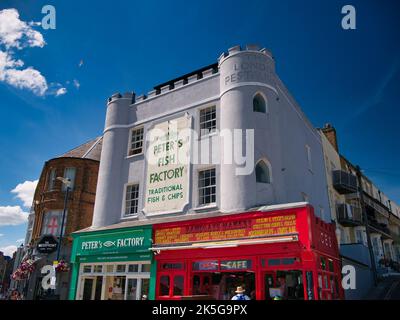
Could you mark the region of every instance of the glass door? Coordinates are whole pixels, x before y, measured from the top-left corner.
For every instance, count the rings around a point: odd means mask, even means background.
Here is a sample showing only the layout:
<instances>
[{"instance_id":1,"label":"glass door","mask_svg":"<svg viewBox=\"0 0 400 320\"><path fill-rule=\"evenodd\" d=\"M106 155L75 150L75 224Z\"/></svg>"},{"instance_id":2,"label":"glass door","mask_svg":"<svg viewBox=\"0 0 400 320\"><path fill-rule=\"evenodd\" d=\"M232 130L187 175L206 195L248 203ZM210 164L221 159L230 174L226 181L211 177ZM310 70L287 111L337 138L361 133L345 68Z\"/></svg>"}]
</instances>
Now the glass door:
<instances>
[{"instance_id":1,"label":"glass door","mask_svg":"<svg viewBox=\"0 0 400 320\"><path fill-rule=\"evenodd\" d=\"M94 291L95 287L95 278L93 277L82 278L81 293L80 295L81 299L82 300L93 300Z\"/></svg>"},{"instance_id":2,"label":"glass door","mask_svg":"<svg viewBox=\"0 0 400 320\"><path fill-rule=\"evenodd\" d=\"M139 279L135 278L128 278L127 281L127 286L126 284L127 289L126 296L126 300L139 300L138 294L139 295L138 285Z\"/></svg>"}]
</instances>

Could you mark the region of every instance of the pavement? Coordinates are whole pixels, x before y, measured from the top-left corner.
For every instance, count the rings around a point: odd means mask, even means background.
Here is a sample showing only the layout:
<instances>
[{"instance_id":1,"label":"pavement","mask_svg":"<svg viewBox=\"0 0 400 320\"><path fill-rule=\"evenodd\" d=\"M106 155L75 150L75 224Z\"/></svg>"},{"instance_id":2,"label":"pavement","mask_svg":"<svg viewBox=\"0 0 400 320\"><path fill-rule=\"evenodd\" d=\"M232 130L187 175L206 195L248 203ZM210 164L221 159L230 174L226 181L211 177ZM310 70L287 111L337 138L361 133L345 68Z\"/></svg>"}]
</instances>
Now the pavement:
<instances>
[{"instance_id":1,"label":"pavement","mask_svg":"<svg viewBox=\"0 0 400 320\"><path fill-rule=\"evenodd\" d=\"M377 286L372 288L368 294L363 298L366 300L400 300L400 275L393 275L384 278L380 280Z\"/></svg>"}]
</instances>

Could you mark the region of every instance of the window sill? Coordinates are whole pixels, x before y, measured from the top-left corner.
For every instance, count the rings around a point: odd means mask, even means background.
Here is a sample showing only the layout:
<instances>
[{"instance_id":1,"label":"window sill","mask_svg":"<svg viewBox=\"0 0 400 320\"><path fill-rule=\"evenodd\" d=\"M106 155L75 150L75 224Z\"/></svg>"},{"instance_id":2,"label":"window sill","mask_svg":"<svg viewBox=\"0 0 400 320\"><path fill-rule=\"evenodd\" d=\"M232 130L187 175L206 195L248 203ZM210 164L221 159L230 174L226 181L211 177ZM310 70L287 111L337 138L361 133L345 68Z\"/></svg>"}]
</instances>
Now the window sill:
<instances>
[{"instance_id":1,"label":"window sill","mask_svg":"<svg viewBox=\"0 0 400 320\"><path fill-rule=\"evenodd\" d=\"M218 134L218 132L217 131L213 131L213 132L207 134L201 135L199 136L198 140L201 140L211 138L211 137L219 135Z\"/></svg>"},{"instance_id":2,"label":"window sill","mask_svg":"<svg viewBox=\"0 0 400 320\"><path fill-rule=\"evenodd\" d=\"M125 158L125 159L129 159L140 156L144 155L144 152L142 152L140 153L131 155L127 155Z\"/></svg>"},{"instance_id":3,"label":"window sill","mask_svg":"<svg viewBox=\"0 0 400 320\"><path fill-rule=\"evenodd\" d=\"M200 211L210 209L214 209L218 208L217 204L216 203L212 203L210 204L204 205L193 208L191 209L194 211Z\"/></svg>"},{"instance_id":4,"label":"window sill","mask_svg":"<svg viewBox=\"0 0 400 320\"><path fill-rule=\"evenodd\" d=\"M139 218L138 214L127 215L123 214L125 215L122 215L121 220L126 220L137 219Z\"/></svg>"}]
</instances>

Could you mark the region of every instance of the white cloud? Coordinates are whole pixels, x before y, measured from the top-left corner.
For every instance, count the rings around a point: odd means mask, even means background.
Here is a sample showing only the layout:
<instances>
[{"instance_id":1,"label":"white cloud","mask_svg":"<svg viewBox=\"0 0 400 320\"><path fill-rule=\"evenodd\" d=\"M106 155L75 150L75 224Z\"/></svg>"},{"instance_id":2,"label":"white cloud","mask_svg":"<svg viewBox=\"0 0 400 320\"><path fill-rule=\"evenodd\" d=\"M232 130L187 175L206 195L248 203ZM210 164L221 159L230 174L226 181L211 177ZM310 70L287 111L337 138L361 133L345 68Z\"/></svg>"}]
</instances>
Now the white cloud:
<instances>
[{"instance_id":1,"label":"white cloud","mask_svg":"<svg viewBox=\"0 0 400 320\"><path fill-rule=\"evenodd\" d=\"M16 197L20 199L23 203L25 207L31 207L33 200L34 194L38 181L39 180L34 180L36 181L26 181L17 185L11 192L16 194Z\"/></svg>"},{"instance_id":2,"label":"white cloud","mask_svg":"<svg viewBox=\"0 0 400 320\"><path fill-rule=\"evenodd\" d=\"M22 70L14 69L5 69L3 76L5 82L17 88L23 89L27 89L40 96L44 95L48 88L47 82L44 76L37 70L30 67Z\"/></svg>"},{"instance_id":3,"label":"white cloud","mask_svg":"<svg viewBox=\"0 0 400 320\"><path fill-rule=\"evenodd\" d=\"M17 243L21 243L25 241L25 239L23 238L19 239L16 240Z\"/></svg>"},{"instance_id":4,"label":"white cloud","mask_svg":"<svg viewBox=\"0 0 400 320\"><path fill-rule=\"evenodd\" d=\"M42 75L40 71L30 66L26 68L22 68L24 64L22 60L14 58L18 50L29 47L45 47L45 42L43 36L40 32L33 29L33 27L41 26L41 22L25 22L20 19L17 9L5 9L0 11L0 44L3 50L0 50L0 81L4 82L16 88L28 90L41 97L46 94L59 96L66 93L66 88L61 88L58 90L50 90L46 78Z\"/></svg>"},{"instance_id":5,"label":"white cloud","mask_svg":"<svg viewBox=\"0 0 400 320\"><path fill-rule=\"evenodd\" d=\"M27 222L29 213L23 211L23 209L19 206L0 206L0 226L17 225Z\"/></svg>"},{"instance_id":6,"label":"white cloud","mask_svg":"<svg viewBox=\"0 0 400 320\"><path fill-rule=\"evenodd\" d=\"M0 246L0 251L2 251L3 252L5 256L9 256L12 257L14 252L17 251L17 247L14 245L9 245L11 246L1 247Z\"/></svg>"},{"instance_id":7,"label":"white cloud","mask_svg":"<svg viewBox=\"0 0 400 320\"><path fill-rule=\"evenodd\" d=\"M0 234L0 237L4 236L4 234Z\"/></svg>"},{"instance_id":8,"label":"white cloud","mask_svg":"<svg viewBox=\"0 0 400 320\"><path fill-rule=\"evenodd\" d=\"M78 80L74 79L73 81L73 85L78 89L80 88L80 82Z\"/></svg>"},{"instance_id":9,"label":"white cloud","mask_svg":"<svg viewBox=\"0 0 400 320\"><path fill-rule=\"evenodd\" d=\"M5 9L0 11L0 43L4 44L7 49L14 48L20 49L27 46L32 47L43 47L45 43L44 39L41 33L33 29L32 26L38 25L35 22L27 23L21 20L20 21L18 10L11 8L13 9Z\"/></svg>"},{"instance_id":10,"label":"white cloud","mask_svg":"<svg viewBox=\"0 0 400 320\"><path fill-rule=\"evenodd\" d=\"M55 95L58 96L63 95L67 93L67 89L63 87L61 88L60 88L57 90Z\"/></svg>"}]
</instances>

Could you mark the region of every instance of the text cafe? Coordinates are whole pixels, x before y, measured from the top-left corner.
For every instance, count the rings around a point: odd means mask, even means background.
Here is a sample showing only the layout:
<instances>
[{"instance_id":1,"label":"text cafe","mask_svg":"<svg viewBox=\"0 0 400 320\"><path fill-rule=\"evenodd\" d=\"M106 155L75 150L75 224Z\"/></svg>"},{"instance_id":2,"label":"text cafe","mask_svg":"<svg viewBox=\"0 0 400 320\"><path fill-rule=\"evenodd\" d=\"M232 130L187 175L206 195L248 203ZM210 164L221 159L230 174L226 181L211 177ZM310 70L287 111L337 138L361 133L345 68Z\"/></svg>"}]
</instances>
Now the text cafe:
<instances>
[{"instance_id":1,"label":"text cafe","mask_svg":"<svg viewBox=\"0 0 400 320\"><path fill-rule=\"evenodd\" d=\"M71 257L72 269L71 285L69 295L69 300L141 300L144 294L147 298L154 297L154 285L150 281L152 254L149 250L152 239L152 226L142 226L144 227L116 229L104 231L82 232L73 234L74 239Z\"/></svg>"},{"instance_id":2,"label":"text cafe","mask_svg":"<svg viewBox=\"0 0 400 320\"><path fill-rule=\"evenodd\" d=\"M301 300L336 299L343 299L343 290L341 286L341 268L334 224L325 223L314 215L312 207L302 203L279 206L279 210L265 211L256 211L178 222L153 225L154 243L152 249L155 253L157 269L156 282L156 299L204 299L231 300L240 285L250 299L264 300L275 299L297 299Z\"/></svg>"}]
</instances>

